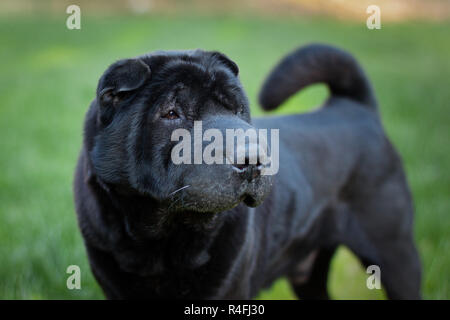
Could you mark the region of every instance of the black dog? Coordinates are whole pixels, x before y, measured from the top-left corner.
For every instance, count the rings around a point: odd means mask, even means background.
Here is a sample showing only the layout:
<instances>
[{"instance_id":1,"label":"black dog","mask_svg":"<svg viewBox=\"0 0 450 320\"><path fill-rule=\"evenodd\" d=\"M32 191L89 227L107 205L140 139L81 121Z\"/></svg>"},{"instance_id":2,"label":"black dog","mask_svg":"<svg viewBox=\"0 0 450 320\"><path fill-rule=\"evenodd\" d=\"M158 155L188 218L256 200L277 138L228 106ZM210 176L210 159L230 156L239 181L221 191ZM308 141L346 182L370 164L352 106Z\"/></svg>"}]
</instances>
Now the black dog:
<instances>
[{"instance_id":1,"label":"black dog","mask_svg":"<svg viewBox=\"0 0 450 320\"><path fill-rule=\"evenodd\" d=\"M323 45L311 45L297 50L283 59L266 80L260 95L261 105L267 110L274 109L290 96L307 85L324 81L330 88L330 97L320 109L307 114L256 119L251 122L247 99L239 81L237 65L221 53L204 51L156 52L133 59L119 61L110 66L100 79L96 96L86 116L83 145L75 175L75 199L79 222L93 272L108 298L174 298L237 299L253 297L280 276L287 276L299 298L328 298L326 285L329 265L337 246L343 244L350 248L365 265L377 264L381 271L381 280L390 299L420 298L421 267L413 239L413 208L410 194L399 157L383 131L371 86L355 60L346 52ZM175 128L184 128L192 133L194 120L203 120L203 128L255 128L279 129L280 171L274 176L261 175L261 164L246 163L238 167L231 164L176 165L170 160L174 143L170 136Z\"/></svg>"}]
</instances>

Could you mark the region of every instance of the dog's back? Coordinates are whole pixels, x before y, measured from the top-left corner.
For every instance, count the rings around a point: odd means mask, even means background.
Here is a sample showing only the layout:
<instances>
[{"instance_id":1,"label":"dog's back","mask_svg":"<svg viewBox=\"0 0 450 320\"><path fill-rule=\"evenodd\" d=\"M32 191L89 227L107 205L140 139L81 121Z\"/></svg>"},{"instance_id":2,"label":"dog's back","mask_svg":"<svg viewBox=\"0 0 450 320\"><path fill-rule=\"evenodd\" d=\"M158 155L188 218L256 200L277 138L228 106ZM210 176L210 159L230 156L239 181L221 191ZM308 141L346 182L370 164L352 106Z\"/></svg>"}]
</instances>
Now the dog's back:
<instances>
[{"instance_id":1,"label":"dog's back","mask_svg":"<svg viewBox=\"0 0 450 320\"><path fill-rule=\"evenodd\" d=\"M381 268L382 280L390 298L420 298L420 266L412 235L412 201L400 158L385 134L378 113L377 103L371 86L360 66L352 56L342 50L323 45L312 45L298 49L285 57L269 75L262 88L259 98L262 107L266 110L273 110L289 97L306 86L321 82L329 85L330 97L320 109L307 114L259 119L255 121L257 127L280 128L280 169L271 201L277 202L289 200L289 204L275 207L286 214L281 219L286 233L295 240L286 246L284 255L274 262L268 279L275 278L288 269L289 278L297 295L303 298L327 298L326 281L330 261L337 246L341 244L348 246L366 266L374 264ZM276 187L283 184L283 190Z\"/></svg>"}]
</instances>

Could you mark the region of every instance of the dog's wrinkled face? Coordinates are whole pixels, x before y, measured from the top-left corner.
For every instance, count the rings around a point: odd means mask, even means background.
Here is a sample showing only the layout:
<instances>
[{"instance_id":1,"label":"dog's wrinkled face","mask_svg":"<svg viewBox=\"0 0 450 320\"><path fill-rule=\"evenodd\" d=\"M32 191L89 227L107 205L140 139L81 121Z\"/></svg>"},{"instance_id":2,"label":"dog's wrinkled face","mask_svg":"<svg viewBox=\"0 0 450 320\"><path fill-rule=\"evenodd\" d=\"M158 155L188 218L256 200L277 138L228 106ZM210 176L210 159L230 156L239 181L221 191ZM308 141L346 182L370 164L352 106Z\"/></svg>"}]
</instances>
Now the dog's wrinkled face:
<instances>
[{"instance_id":1,"label":"dog's wrinkled face","mask_svg":"<svg viewBox=\"0 0 450 320\"><path fill-rule=\"evenodd\" d=\"M238 79L238 66L221 53L197 50L177 52L158 52L134 59L122 60L110 66L99 81L95 104L98 129L90 154L95 173L103 182L120 190L152 197L167 211L218 212L232 208L243 201L250 206L259 205L270 190L271 178L260 174L262 164L233 165L224 160L222 164L194 163L196 148L191 148L192 163L175 164L171 152L178 142L171 139L174 129L185 129L194 138L194 122L201 121L203 132L209 129L215 129L224 134L227 129L241 129L246 130L251 128L248 101Z\"/></svg>"}]
</instances>

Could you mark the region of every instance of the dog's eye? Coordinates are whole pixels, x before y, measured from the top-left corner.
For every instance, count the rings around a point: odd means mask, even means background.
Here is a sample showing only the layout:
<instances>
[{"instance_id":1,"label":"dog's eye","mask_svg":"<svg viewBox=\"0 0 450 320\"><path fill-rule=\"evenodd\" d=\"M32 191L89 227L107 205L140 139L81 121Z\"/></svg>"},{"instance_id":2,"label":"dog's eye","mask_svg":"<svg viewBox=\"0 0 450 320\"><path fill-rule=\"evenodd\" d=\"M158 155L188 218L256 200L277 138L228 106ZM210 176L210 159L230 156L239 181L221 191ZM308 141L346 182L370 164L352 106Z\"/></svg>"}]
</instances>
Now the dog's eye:
<instances>
[{"instance_id":1,"label":"dog's eye","mask_svg":"<svg viewBox=\"0 0 450 320\"><path fill-rule=\"evenodd\" d=\"M170 111L166 113L166 114L162 116L162 118L170 120L174 120L179 118L179 116L174 110L170 110Z\"/></svg>"}]
</instances>

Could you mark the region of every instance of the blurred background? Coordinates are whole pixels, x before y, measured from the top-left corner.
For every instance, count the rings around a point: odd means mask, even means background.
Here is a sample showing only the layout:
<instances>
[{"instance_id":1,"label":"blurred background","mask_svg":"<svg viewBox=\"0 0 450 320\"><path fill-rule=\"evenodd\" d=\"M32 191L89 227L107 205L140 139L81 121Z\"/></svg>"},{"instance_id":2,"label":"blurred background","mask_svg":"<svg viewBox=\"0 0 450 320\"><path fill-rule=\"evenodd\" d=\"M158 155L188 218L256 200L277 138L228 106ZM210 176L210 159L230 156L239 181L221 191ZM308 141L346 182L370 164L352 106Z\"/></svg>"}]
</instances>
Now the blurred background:
<instances>
[{"instance_id":1,"label":"blurred background","mask_svg":"<svg viewBox=\"0 0 450 320\"><path fill-rule=\"evenodd\" d=\"M91 273L75 217L72 196L72 176L81 144L84 113L94 96L98 79L107 66L119 58L130 57L158 49L184 49L199 48L222 51L239 64L241 80L251 102L253 115L262 115L256 97L265 75L282 56L299 45L314 42L334 44L351 52L362 64L373 83L379 101L382 118L388 134L403 158L415 203L415 235L424 268L423 291L425 299L450 299L450 155L449 142L450 100L450 1L386 0L233 0L227 1L185 0L101 0L1 0L0 8L0 299L103 299L102 294ZM384 299L383 290L369 290L366 286L367 275L353 255L346 248L340 248L333 261L329 280L332 297L336 299ZM276 113L286 114L310 110L321 103L327 94L327 89L320 84L309 88L287 101ZM286 280L282 279L258 296L262 299L294 299ZM373 4L380 6L382 29L370 31L366 26L366 8ZM81 266L81 290L68 290L66 286L66 268L70 265ZM66 28L67 6L76 3L81 9L81 30L70 30Z\"/></svg>"}]
</instances>

